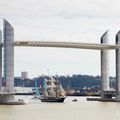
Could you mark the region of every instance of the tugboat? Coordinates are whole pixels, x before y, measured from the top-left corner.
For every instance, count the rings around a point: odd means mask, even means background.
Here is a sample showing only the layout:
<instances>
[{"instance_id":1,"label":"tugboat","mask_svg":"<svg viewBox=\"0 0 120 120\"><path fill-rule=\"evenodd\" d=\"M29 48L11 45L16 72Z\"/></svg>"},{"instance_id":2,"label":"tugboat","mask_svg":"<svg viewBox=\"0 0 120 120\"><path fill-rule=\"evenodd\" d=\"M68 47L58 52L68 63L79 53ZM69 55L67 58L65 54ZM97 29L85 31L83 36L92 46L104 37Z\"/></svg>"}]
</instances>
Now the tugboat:
<instances>
[{"instance_id":1,"label":"tugboat","mask_svg":"<svg viewBox=\"0 0 120 120\"><path fill-rule=\"evenodd\" d=\"M66 98L64 89L63 88L59 81L54 79L53 77L49 77L49 79L44 79L44 83L43 88L44 88L43 93L44 94L40 96L41 103L42 102L64 102L65 98Z\"/></svg>"},{"instance_id":2,"label":"tugboat","mask_svg":"<svg viewBox=\"0 0 120 120\"><path fill-rule=\"evenodd\" d=\"M71 101L75 102L79 101L75 98Z\"/></svg>"}]
</instances>

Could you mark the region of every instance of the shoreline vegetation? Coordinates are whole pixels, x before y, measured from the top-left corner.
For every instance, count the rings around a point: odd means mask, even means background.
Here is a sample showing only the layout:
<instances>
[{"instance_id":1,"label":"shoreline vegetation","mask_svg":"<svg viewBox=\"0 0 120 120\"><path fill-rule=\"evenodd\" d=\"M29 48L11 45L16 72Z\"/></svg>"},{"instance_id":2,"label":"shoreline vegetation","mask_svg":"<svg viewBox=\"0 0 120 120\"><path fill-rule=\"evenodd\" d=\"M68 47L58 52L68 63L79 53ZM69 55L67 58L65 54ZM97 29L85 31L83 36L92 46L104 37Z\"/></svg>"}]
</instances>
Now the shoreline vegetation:
<instances>
[{"instance_id":1,"label":"shoreline vegetation","mask_svg":"<svg viewBox=\"0 0 120 120\"><path fill-rule=\"evenodd\" d=\"M100 96L100 76L96 76L84 75L74 75L70 76L53 76L54 78L59 80L63 87L66 92L66 95L69 96ZM45 77L49 77L47 76L38 76L40 77L36 77L32 79L21 79L21 77L15 77L14 79L14 83L15 87L35 87L35 81L37 81L38 87L41 94L42 92L42 88L41 90L43 82L43 81ZM116 83L115 84L115 79L114 77L110 77L110 87L113 89L115 89ZM35 93L31 93L29 94L33 94Z\"/></svg>"}]
</instances>

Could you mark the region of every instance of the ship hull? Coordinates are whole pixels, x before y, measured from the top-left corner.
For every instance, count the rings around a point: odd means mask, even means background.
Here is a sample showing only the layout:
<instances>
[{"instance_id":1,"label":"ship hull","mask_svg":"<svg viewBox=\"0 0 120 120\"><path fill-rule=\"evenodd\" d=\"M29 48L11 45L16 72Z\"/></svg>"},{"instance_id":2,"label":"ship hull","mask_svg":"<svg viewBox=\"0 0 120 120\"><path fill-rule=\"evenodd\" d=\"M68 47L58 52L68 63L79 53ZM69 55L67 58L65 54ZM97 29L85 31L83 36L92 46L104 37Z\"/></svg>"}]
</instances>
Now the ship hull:
<instances>
[{"instance_id":1,"label":"ship hull","mask_svg":"<svg viewBox=\"0 0 120 120\"><path fill-rule=\"evenodd\" d=\"M64 102L64 101L66 97L42 97L44 98L40 98L41 102Z\"/></svg>"}]
</instances>

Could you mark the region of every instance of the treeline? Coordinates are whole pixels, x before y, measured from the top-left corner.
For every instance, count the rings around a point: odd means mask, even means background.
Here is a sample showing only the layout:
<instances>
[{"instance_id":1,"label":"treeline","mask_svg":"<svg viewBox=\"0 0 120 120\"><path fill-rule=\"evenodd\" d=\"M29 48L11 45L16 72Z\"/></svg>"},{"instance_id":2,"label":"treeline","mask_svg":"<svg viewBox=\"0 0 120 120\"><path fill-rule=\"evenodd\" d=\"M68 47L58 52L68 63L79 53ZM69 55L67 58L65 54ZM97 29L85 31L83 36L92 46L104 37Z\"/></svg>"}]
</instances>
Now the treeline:
<instances>
[{"instance_id":1,"label":"treeline","mask_svg":"<svg viewBox=\"0 0 120 120\"><path fill-rule=\"evenodd\" d=\"M63 87L66 89L69 87L75 89L77 89L85 87L89 87L100 86L100 76L96 76L82 75L74 75L72 76L59 76L56 78L55 76L54 78L59 80ZM41 76L36 78L30 79L26 79L22 80L19 78L15 78L14 85L16 86L31 87L35 87L35 81L37 81L38 86L42 86L43 84L44 78L46 77L41 77ZM110 84L113 86L115 86L114 78L110 78L112 79L112 82Z\"/></svg>"},{"instance_id":2,"label":"treeline","mask_svg":"<svg viewBox=\"0 0 120 120\"><path fill-rule=\"evenodd\" d=\"M70 85L69 87L72 88L82 88L86 86L86 87L99 86L100 86L100 77L98 76L80 75L74 75L72 76L59 76L56 78L55 76L55 79L58 79L64 88L68 88L68 86L69 85ZM41 76L36 78L30 79L26 79L22 80L19 78L15 78L15 80L14 85L17 86L32 87L36 86L35 85L35 79L37 82L39 87L40 85L42 86L44 78L45 77L41 77Z\"/></svg>"}]
</instances>

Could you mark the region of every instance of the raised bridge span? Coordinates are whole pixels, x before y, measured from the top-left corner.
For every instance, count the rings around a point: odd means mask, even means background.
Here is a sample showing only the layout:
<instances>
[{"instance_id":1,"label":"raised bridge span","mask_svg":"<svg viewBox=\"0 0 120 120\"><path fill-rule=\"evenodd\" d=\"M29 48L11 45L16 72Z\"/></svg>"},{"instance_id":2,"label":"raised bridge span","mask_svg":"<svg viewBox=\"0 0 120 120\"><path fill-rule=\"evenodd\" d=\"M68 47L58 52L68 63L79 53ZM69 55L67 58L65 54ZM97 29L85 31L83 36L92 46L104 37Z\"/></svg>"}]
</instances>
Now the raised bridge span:
<instances>
[{"instance_id":1,"label":"raised bridge span","mask_svg":"<svg viewBox=\"0 0 120 120\"><path fill-rule=\"evenodd\" d=\"M31 47L52 47L65 48L69 48L84 49L99 50L107 49L109 50L118 49L120 46L120 45L114 45L102 44L88 43L74 42L61 42L51 41L53 42L49 41L16 41L12 44L15 46L19 46L24 47L24 46L28 47L26 46Z\"/></svg>"}]
</instances>

